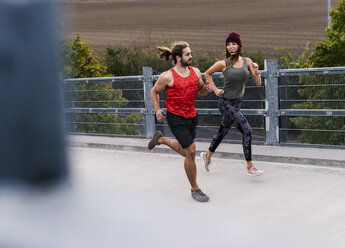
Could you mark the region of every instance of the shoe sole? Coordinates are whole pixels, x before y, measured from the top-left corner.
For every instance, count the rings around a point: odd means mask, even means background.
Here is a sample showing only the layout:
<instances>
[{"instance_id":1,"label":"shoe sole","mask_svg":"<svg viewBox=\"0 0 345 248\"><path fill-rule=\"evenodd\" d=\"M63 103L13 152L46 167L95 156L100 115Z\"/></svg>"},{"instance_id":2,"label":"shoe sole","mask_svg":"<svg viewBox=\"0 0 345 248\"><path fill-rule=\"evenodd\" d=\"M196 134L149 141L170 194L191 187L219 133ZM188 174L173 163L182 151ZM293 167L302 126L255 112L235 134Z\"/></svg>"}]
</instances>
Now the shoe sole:
<instances>
[{"instance_id":1,"label":"shoe sole","mask_svg":"<svg viewBox=\"0 0 345 248\"><path fill-rule=\"evenodd\" d=\"M260 176L264 174L264 172L256 174L253 174L247 173L248 176L255 177Z\"/></svg>"},{"instance_id":2,"label":"shoe sole","mask_svg":"<svg viewBox=\"0 0 345 248\"><path fill-rule=\"evenodd\" d=\"M205 162L203 155L204 154L206 153L202 152L201 151L200 156L202 161L205 168L208 173L209 171L209 165L211 164L206 165Z\"/></svg>"},{"instance_id":3,"label":"shoe sole","mask_svg":"<svg viewBox=\"0 0 345 248\"><path fill-rule=\"evenodd\" d=\"M209 197L205 197L200 199L198 199L192 196L192 198L196 201L201 202L205 202L209 201Z\"/></svg>"},{"instance_id":4,"label":"shoe sole","mask_svg":"<svg viewBox=\"0 0 345 248\"><path fill-rule=\"evenodd\" d=\"M198 202L208 202L209 200L209 198L203 199L201 199L199 200L193 197L194 200Z\"/></svg>"}]
</instances>

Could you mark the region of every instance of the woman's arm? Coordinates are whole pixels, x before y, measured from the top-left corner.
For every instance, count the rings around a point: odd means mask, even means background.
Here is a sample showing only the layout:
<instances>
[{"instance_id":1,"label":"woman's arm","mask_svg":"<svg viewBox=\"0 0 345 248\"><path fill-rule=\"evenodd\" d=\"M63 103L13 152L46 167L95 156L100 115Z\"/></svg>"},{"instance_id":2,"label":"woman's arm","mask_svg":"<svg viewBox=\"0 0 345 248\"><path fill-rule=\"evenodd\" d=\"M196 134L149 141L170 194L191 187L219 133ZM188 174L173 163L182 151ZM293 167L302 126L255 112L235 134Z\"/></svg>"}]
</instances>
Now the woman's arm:
<instances>
[{"instance_id":1,"label":"woman's arm","mask_svg":"<svg viewBox=\"0 0 345 248\"><path fill-rule=\"evenodd\" d=\"M218 72L223 71L226 67L225 61L218 61L208 69L204 74L205 78L206 78L206 82L208 82L216 95L219 96L223 95L224 93L225 92L221 89L218 89L215 85L214 83L211 75L216 72Z\"/></svg>"},{"instance_id":2,"label":"woman's arm","mask_svg":"<svg viewBox=\"0 0 345 248\"><path fill-rule=\"evenodd\" d=\"M253 61L249 58L246 58L247 65L255 84L258 86L262 85L261 84L261 77L259 72L259 68L257 64L252 62Z\"/></svg>"},{"instance_id":3,"label":"woman's arm","mask_svg":"<svg viewBox=\"0 0 345 248\"><path fill-rule=\"evenodd\" d=\"M203 82L203 81L201 73L199 69L195 67L193 67L194 70L198 76L199 79L197 87L198 89L198 94L202 96L204 96L208 94L208 93L212 91L213 90L209 89L209 88L206 81L206 83Z\"/></svg>"}]
</instances>

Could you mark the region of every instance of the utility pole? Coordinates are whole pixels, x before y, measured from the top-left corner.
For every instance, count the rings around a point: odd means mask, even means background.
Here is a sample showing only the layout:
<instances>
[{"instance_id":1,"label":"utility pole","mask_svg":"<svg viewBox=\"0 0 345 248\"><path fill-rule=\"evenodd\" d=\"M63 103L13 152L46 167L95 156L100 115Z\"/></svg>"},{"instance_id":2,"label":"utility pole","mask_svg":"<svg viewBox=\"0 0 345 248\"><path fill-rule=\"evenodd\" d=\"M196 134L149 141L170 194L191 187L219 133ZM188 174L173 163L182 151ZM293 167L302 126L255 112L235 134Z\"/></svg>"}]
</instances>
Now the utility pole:
<instances>
[{"instance_id":1,"label":"utility pole","mask_svg":"<svg viewBox=\"0 0 345 248\"><path fill-rule=\"evenodd\" d=\"M329 13L331 6L331 0L328 0L328 12L327 10L328 16L328 29L330 27L331 23L331 18Z\"/></svg>"}]
</instances>

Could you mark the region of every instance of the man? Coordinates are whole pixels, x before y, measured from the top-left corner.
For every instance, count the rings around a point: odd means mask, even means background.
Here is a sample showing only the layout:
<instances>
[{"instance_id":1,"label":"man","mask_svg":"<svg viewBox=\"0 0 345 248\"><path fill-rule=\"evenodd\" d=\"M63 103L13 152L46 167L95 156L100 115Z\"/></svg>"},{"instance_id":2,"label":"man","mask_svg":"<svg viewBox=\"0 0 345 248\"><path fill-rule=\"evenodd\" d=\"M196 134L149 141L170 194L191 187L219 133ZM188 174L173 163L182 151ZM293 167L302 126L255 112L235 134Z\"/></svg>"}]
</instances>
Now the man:
<instances>
[{"instance_id":1,"label":"man","mask_svg":"<svg viewBox=\"0 0 345 248\"><path fill-rule=\"evenodd\" d=\"M160 131L156 131L153 137L148 144L148 149L153 149L156 145L165 144L180 154L185 157L184 166L188 179L191 185L191 192L192 196L196 201L205 202L210 198L201 191L197 183L197 172L195 160L196 152L195 142L196 132L196 128L198 121L198 116L194 104L197 94L205 95L210 92L204 84L202 79L200 70L191 66L192 59L191 50L187 42L180 41L173 44L172 49L164 47L158 47L162 52L159 57L167 59L172 56L174 67L171 69L162 73L153 87L151 93L152 102L155 109L157 121L162 122L166 119L169 127L177 140L164 137ZM168 113L165 117L159 103L159 93L165 89L167 94L165 104Z\"/></svg>"}]
</instances>

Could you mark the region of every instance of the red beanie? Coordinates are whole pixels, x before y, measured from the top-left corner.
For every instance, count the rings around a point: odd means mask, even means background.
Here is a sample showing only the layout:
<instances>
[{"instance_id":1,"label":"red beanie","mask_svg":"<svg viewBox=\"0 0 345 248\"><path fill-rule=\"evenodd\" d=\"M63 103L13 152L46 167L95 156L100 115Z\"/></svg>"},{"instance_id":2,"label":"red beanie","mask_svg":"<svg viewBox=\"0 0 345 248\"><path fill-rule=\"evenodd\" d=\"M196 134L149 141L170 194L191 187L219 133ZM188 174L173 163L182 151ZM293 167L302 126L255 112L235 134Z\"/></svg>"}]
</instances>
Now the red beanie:
<instances>
[{"instance_id":1,"label":"red beanie","mask_svg":"<svg viewBox=\"0 0 345 248\"><path fill-rule=\"evenodd\" d=\"M226 44L228 44L230 42L235 42L241 47L242 47L242 43L241 40L240 35L235 32L231 32L226 39Z\"/></svg>"}]
</instances>

